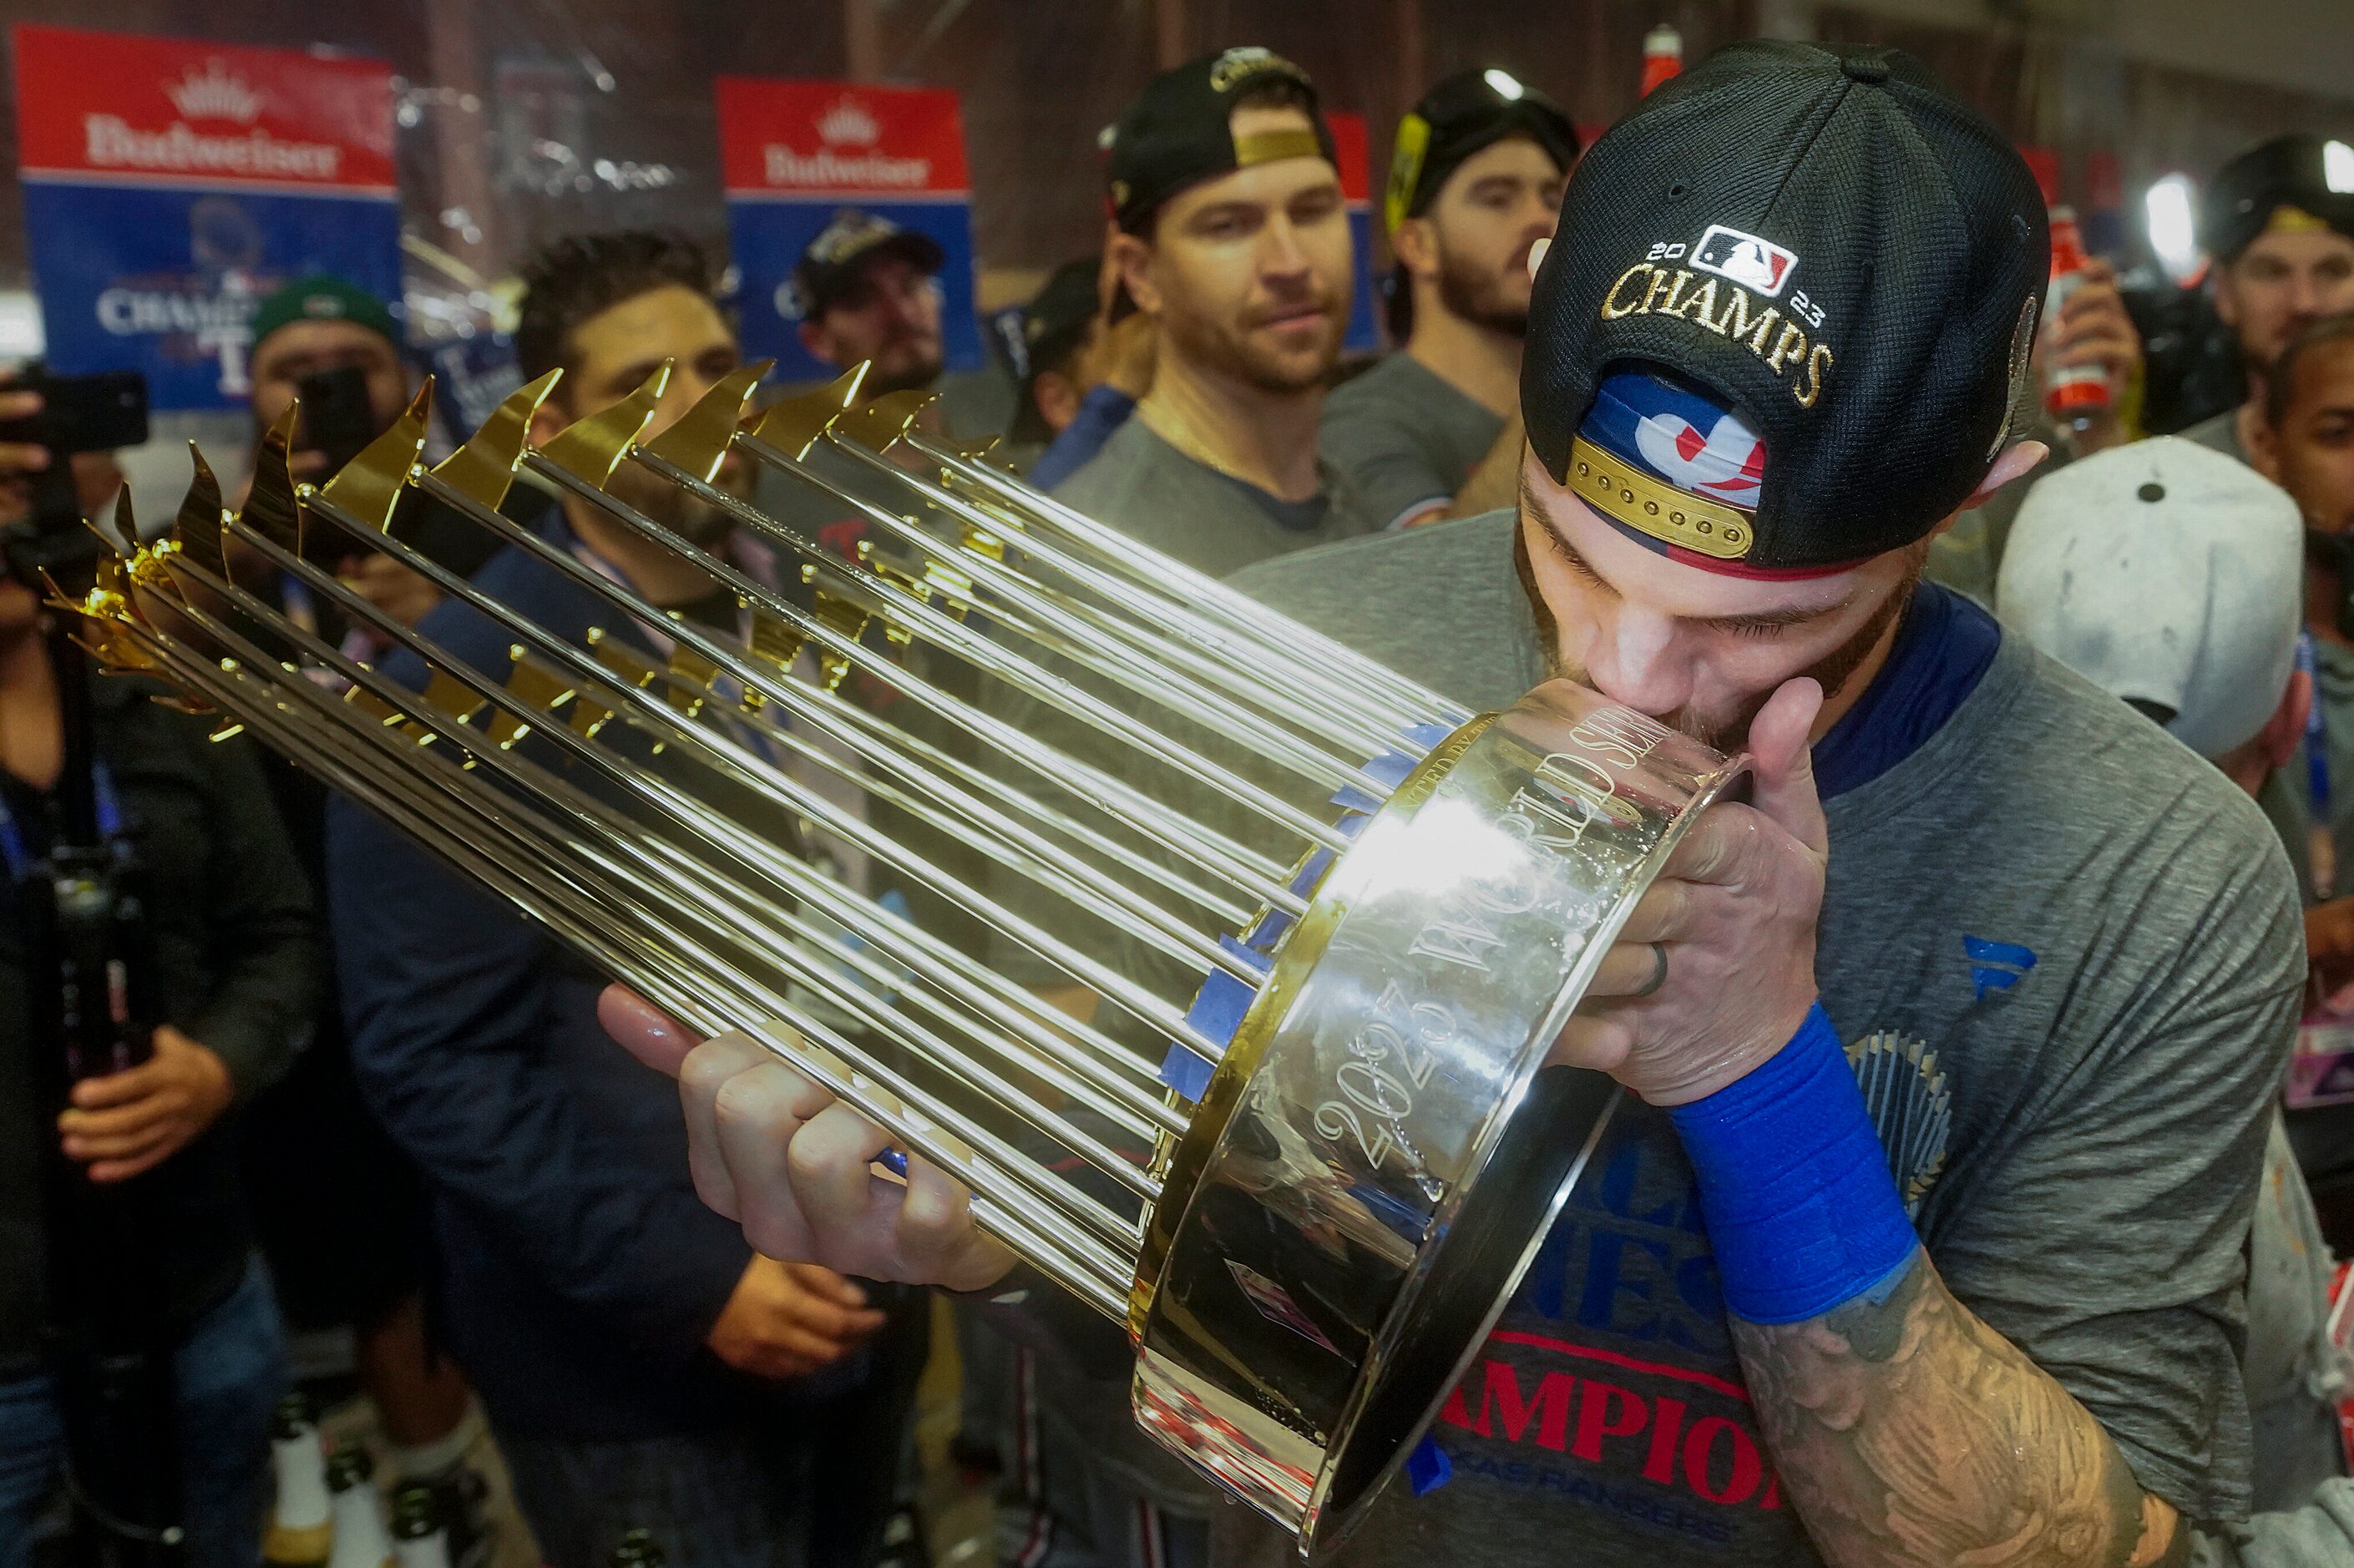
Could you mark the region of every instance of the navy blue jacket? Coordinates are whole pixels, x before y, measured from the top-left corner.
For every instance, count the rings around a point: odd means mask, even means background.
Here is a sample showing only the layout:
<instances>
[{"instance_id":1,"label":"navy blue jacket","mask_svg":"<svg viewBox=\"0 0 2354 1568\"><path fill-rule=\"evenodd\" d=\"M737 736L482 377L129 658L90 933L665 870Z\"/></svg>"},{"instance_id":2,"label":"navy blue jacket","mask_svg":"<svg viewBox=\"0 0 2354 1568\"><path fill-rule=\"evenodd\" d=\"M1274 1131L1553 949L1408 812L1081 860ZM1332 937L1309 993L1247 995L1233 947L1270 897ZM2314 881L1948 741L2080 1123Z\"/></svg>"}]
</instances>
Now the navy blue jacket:
<instances>
[{"instance_id":1,"label":"navy blue jacket","mask_svg":"<svg viewBox=\"0 0 2354 1568\"><path fill-rule=\"evenodd\" d=\"M544 932L360 808L338 798L329 808L328 871L333 927L354 1065L370 1104L430 1181L440 1270L436 1303L440 1331L502 1427L574 1442L620 1440L703 1429L778 1399L816 1395L808 1383L781 1388L730 1372L703 1344L751 1255L736 1225L704 1207L692 1187L676 1087L614 1044L593 1015L603 980ZM484 566L475 583L549 630L584 645L590 626L627 627L588 590L512 548ZM445 600L419 630L485 674L504 675L511 638L470 607ZM421 666L406 654L385 664L386 673L415 688ZM855 1357L823 1381L832 1389L855 1373ZM552 508L543 535L570 540Z\"/></svg>"}]
</instances>

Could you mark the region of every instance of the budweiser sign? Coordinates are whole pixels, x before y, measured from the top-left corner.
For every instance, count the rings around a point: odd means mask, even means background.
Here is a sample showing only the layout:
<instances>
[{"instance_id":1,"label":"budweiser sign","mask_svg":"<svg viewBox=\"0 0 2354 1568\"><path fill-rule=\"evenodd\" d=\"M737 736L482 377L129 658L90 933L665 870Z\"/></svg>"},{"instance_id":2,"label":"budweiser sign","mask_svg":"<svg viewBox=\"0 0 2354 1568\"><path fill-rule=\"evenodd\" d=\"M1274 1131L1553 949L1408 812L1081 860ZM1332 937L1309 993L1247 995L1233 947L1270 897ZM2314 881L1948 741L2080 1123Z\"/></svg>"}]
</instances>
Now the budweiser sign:
<instances>
[{"instance_id":1,"label":"budweiser sign","mask_svg":"<svg viewBox=\"0 0 2354 1568\"><path fill-rule=\"evenodd\" d=\"M964 194L968 186L954 95L932 90L723 78L717 85L725 175L729 194L778 193L926 197Z\"/></svg>"},{"instance_id":2,"label":"budweiser sign","mask_svg":"<svg viewBox=\"0 0 2354 1568\"><path fill-rule=\"evenodd\" d=\"M169 39L23 26L16 30L23 173L28 179L146 179L282 185L387 193L394 187L390 77L382 63L286 51L194 45Z\"/></svg>"},{"instance_id":3,"label":"budweiser sign","mask_svg":"<svg viewBox=\"0 0 2354 1568\"><path fill-rule=\"evenodd\" d=\"M338 175L342 150L327 143L283 141L259 129L242 135L207 135L178 121L159 132L143 132L111 114L93 113L83 116L87 166L93 169L286 178L333 182Z\"/></svg>"}]
</instances>

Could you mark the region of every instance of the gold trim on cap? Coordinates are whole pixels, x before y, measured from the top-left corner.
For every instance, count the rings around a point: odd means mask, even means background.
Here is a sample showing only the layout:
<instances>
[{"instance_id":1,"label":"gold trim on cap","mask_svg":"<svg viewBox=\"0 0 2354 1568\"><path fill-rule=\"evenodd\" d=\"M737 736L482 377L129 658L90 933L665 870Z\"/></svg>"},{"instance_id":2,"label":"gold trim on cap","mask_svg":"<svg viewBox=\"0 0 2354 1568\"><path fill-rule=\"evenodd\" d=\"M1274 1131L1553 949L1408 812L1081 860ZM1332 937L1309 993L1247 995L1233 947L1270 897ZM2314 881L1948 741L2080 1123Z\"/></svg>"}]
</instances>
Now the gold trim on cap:
<instances>
[{"instance_id":1,"label":"gold trim on cap","mask_svg":"<svg viewBox=\"0 0 2354 1568\"><path fill-rule=\"evenodd\" d=\"M1748 514L1719 502L1694 495L1664 483L1578 436L1573 441L1562 483L1608 518L1662 541L1719 559L1738 559L1746 556L1754 545L1755 527Z\"/></svg>"},{"instance_id":2,"label":"gold trim on cap","mask_svg":"<svg viewBox=\"0 0 2354 1568\"><path fill-rule=\"evenodd\" d=\"M2283 203L2274 207L2267 220L2264 232L2283 232L2286 233L2327 231L2331 228L2325 220L2292 204Z\"/></svg>"},{"instance_id":3,"label":"gold trim on cap","mask_svg":"<svg viewBox=\"0 0 2354 1568\"><path fill-rule=\"evenodd\" d=\"M1247 168L1281 159L1295 157L1324 157L1323 148L1313 131L1296 128L1258 132L1233 137L1237 168Z\"/></svg>"}]
</instances>

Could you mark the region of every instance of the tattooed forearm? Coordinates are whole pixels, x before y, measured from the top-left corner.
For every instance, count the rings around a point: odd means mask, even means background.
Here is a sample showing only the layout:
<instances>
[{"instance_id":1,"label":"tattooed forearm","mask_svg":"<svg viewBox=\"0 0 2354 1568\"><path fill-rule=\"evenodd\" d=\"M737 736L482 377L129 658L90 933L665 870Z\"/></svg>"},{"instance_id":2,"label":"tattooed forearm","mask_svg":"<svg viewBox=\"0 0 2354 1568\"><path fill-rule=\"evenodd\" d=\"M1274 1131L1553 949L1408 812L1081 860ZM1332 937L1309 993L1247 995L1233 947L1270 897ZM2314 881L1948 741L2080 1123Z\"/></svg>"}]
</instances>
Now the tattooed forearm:
<instances>
[{"instance_id":1,"label":"tattooed forearm","mask_svg":"<svg viewBox=\"0 0 2354 1568\"><path fill-rule=\"evenodd\" d=\"M1811 1321L1771 1327L1734 1321L1734 1336L1755 1404L1783 1479L1823 1557L1835 1568L2049 1565L2091 1568L2150 1568L2187 1562L2188 1540L2169 1505L2145 1493L2105 1433L2066 1391L1951 1297L1923 1254L1876 1299L1862 1297Z\"/></svg>"}]
</instances>

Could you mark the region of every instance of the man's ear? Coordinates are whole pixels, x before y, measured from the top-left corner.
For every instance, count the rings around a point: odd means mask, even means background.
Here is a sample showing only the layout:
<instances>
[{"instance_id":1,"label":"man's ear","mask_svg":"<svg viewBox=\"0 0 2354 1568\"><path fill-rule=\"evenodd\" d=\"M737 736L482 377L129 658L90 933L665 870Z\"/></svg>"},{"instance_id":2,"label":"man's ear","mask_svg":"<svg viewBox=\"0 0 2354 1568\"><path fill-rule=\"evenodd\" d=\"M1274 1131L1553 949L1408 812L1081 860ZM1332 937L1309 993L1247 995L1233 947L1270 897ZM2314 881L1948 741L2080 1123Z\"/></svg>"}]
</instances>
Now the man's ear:
<instances>
[{"instance_id":1,"label":"man's ear","mask_svg":"<svg viewBox=\"0 0 2354 1568\"><path fill-rule=\"evenodd\" d=\"M1390 239L1394 257L1416 279L1434 279L1439 270L1436 236L1427 219L1416 217L1403 221Z\"/></svg>"},{"instance_id":2,"label":"man's ear","mask_svg":"<svg viewBox=\"0 0 2354 1568\"><path fill-rule=\"evenodd\" d=\"M2042 441L2026 440L2012 444L2000 454L1978 486L1962 504L1961 510L1968 510L1985 503L1998 492L2033 471L2049 454L2050 450Z\"/></svg>"},{"instance_id":3,"label":"man's ear","mask_svg":"<svg viewBox=\"0 0 2354 1568\"><path fill-rule=\"evenodd\" d=\"M1033 381L1032 395L1036 409L1050 429L1058 433L1067 427L1076 417L1082 397L1075 377L1061 372L1041 372Z\"/></svg>"},{"instance_id":4,"label":"man's ear","mask_svg":"<svg viewBox=\"0 0 2354 1568\"><path fill-rule=\"evenodd\" d=\"M2276 484L2282 483L2280 442L2279 435L2267 419L2255 420L2249 447L2249 456L2252 466L2261 474Z\"/></svg>"},{"instance_id":5,"label":"man's ear","mask_svg":"<svg viewBox=\"0 0 2354 1568\"><path fill-rule=\"evenodd\" d=\"M559 434L572 422L573 417L566 406L561 381L557 388L541 402L532 414L527 429L527 435L532 447L543 447Z\"/></svg>"},{"instance_id":6,"label":"man's ear","mask_svg":"<svg viewBox=\"0 0 2354 1568\"><path fill-rule=\"evenodd\" d=\"M2227 327L2236 330L2241 314L2241 302L2237 297L2232 262L2219 261L2214 265L2211 300L2219 320Z\"/></svg>"},{"instance_id":7,"label":"man's ear","mask_svg":"<svg viewBox=\"0 0 2354 1568\"><path fill-rule=\"evenodd\" d=\"M812 357L829 365L838 364L833 352L831 336L815 320L804 319L796 326L797 336L803 348Z\"/></svg>"},{"instance_id":8,"label":"man's ear","mask_svg":"<svg viewBox=\"0 0 2354 1568\"><path fill-rule=\"evenodd\" d=\"M2289 763L2304 736L2314 695L2313 676L2304 670L2294 670L2277 708L2257 736L2269 769L2276 769Z\"/></svg>"},{"instance_id":9,"label":"man's ear","mask_svg":"<svg viewBox=\"0 0 2354 1568\"><path fill-rule=\"evenodd\" d=\"M1119 283L1140 313L1158 317L1165 302L1151 272L1152 247L1141 237L1121 230L1115 230L1108 243L1107 264L1116 270Z\"/></svg>"}]
</instances>

